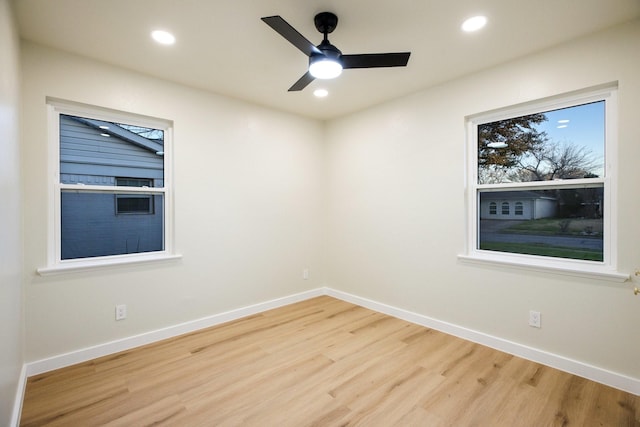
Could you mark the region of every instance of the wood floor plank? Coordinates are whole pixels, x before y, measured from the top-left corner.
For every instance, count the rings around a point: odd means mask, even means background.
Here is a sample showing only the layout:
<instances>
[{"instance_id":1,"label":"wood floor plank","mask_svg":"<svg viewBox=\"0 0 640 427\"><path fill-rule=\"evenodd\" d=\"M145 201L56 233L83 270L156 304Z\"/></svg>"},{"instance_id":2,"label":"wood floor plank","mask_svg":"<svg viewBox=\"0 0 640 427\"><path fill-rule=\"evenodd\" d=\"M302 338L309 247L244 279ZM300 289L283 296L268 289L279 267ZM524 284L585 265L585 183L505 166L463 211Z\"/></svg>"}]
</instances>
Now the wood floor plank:
<instances>
[{"instance_id":1,"label":"wood floor plank","mask_svg":"<svg viewBox=\"0 0 640 427\"><path fill-rule=\"evenodd\" d=\"M501 352L326 296L301 302L142 347L29 378L26 389L21 426L273 426L434 426L640 426L640 397Z\"/></svg>"},{"instance_id":2,"label":"wood floor plank","mask_svg":"<svg viewBox=\"0 0 640 427\"><path fill-rule=\"evenodd\" d=\"M127 427L145 425L158 425L171 423L178 415L186 410L180 399L177 395L170 395L143 408L130 412L125 415L103 425L110 427Z\"/></svg>"}]
</instances>

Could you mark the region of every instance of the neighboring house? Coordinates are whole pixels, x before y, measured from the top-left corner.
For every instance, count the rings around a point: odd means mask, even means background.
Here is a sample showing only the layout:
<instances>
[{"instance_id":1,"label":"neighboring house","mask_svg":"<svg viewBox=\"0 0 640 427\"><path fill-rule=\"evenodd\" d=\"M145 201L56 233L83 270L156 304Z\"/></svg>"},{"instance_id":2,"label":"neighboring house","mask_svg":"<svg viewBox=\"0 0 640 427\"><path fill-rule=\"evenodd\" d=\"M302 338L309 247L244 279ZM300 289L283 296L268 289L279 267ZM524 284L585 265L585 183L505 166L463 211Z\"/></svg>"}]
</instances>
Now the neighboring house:
<instances>
[{"instance_id":1,"label":"neighboring house","mask_svg":"<svg viewBox=\"0 0 640 427\"><path fill-rule=\"evenodd\" d=\"M61 197L61 251L62 259L113 255L163 250L163 201L161 196L142 194L115 194L111 192L85 192L63 191ZM113 123L71 116L60 115L60 183L108 186L145 187L162 187L164 178L163 141L145 138Z\"/></svg>"},{"instance_id":2,"label":"neighboring house","mask_svg":"<svg viewBox=\"0 0 640 427\"><path fill-rule=\"evenodd\" d=\"M499 192L487 192L481 193L480 208L480 219L521 220L527 220L554 217L557 212L557 200L532 191L501 191Z\"/></svg>"}]
</instances>

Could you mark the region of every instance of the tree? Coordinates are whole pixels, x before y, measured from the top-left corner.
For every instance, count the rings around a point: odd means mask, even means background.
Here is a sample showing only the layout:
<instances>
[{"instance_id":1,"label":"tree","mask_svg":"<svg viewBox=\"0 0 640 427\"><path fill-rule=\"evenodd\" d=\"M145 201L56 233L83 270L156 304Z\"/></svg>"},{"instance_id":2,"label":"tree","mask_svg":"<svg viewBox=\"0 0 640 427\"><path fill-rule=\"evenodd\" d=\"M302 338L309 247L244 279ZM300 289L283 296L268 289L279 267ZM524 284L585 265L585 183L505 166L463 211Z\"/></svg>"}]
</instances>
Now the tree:
<instances>
[{"instance_id":1,"label":"tree","mask_svg":"<svg viewBox=\"0 0 640 427\"><path fill-rule=\"evenodd\" d=\"M540 181L596 177L594 173L598 165L590 150L583 146L569 142L560 143L549 139L546 133L537 129L537 125L547 120L544 112L478 125L478 179L481 184L492 183Z\"/></svg>"},{"instance_id":2,"label":"tree","mask_svg":"<svg viewBox=\"0 0 640 427\"><path fill-rule=\"evenodd\" d=\"M584 147L565 142L566 143L553 142L545 138L543 142L535 146L517 161L516 170L510 177L512 181L544 181L560 179L571 179L597 177L593 172L597 165L591 151Z\"/></svg>"},{"instance_id":3,"label":"tree","mask_svg":"<svg viewBox=\"0 0 640 427\"><path fill-rule=\"evenodd\" d=\"M536 130L535 126L547 120L546 116L541 113L534 114L478 125L478 164L480 168L494 165L503 168L510 168L516 165L521 156L541 144L546 137L544 133ZM499 149L494 146L505 144Z\"/></svg>"},{"instance_id":4,"label":"tree","mask_svg":"<svg viewBox=\"0 0 640 427\"><path fill-rule=\"evenodd\" d=\"M538 131L534 126L548 120L544 114L539 113L478 125L478 177L479 183L496 183L509 181L509 175L513 173L513 168L518 165L519 158L542 144L547 135Z\"/></svg>"}]
</instances>

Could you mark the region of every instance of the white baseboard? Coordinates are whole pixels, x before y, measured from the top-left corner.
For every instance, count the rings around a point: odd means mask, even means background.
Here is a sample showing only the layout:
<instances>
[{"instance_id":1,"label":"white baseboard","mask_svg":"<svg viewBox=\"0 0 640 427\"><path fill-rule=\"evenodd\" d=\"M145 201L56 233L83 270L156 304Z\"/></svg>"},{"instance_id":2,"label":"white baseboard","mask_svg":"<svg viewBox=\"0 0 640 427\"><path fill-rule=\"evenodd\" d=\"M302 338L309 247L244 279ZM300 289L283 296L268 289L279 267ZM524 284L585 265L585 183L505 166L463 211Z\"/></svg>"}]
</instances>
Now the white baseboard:
<instances>
[{"instance_id":1,"label":"white baseboard","mask_svg":"<svg viewBox=\"0 0 640 427\"><path fill-rule=\"evenodd\" d=\"M640 396L640 379L630 377L558 355L443 321L378 302L326 287L316 289L252 305L165 328L71 352L26 364L23 374L26 382L26 377L35 375L137 347L202 329L322 295L327 295L401 319L455 336L582 377ZM21 399L15 404L21 404Z\"/></svg>"},{"instance_id":2,"label":"white baseboard","mask_svg":"<svg viewBox=\"0 0 640 427\"><path fill-rule=\"evenodd\" d=\"M581 362L504 339L412 312L329 288L325 288L325 294L366 308L461 338L563 371L640 396L640 379L630 377Z\"/></svg>"},{"instance_id":3,"label":"white baseboard","mask_svg":"<svg viewBox=\"0 0 640 427\"><path fill-rule=\"evenodd\" d=\"M163 340L217 325L244 317L260 313L265 311L305 300L325 294L324 287L287 296L209 316L199 319L121 339L32 362L26 364L27 369L26 374L30 376L36 375L90 360Z\"/></svg>"},{"instance_id":4,"label":"white baseboard","mask_svg":"<svg viewBox=\"0 0 640 427\"><path fill-rule=\"evenodd\" d=\"M18 381L16 390L16 394L13 407L10 421L9 426L13 427L17 427L19 426L22 408L28 375L27 374L27 366L23 364Z\"/></svg>"}]
</instances>

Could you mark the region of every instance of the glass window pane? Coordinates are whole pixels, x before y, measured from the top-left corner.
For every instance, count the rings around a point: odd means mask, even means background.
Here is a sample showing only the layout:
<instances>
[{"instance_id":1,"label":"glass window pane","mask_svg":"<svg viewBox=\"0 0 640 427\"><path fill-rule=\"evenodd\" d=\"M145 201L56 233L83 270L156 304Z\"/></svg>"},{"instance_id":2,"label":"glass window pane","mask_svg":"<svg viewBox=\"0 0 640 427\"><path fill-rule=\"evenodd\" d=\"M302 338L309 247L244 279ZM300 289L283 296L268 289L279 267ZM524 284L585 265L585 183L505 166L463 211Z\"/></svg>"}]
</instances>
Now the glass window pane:
<instances>
[{"instance_id":1,"label":"glass window pane","mask_svg":"<svg viewBox=\"0 0 640 427\"><path fill-rule=\"evenodd\" d=\"M135 180L143 180L147 186L164 187L164 130L154 129L60 114L60 182L67 184L78 184L114 186L118 185L131 186L143 186L135 183ZM120 184L116 183L117 177L130 181Z\"/></svg>"},{"instance_id":2,"label":"glass window pane","mask_svg":"<svg viewBox=\"0 0 640 427\"><path fill-rule=\"evenodd\" d=\"M478 159L478 184L487 184L604 177L605 125L605 100L591 103L534 114L511 118L478 125Z\"/></svg>"},{"instance_id":3,"label":"glass window pane","mask_svg":"<svg viewBox=\"0 0 640 427\"><path fill-rule=\"evenodd\" d=\"M115 195L116 201L116 214L153 214L154 212L153 195L141 195L119 194Z\"/></svg>"},{"instance_id":4,"label":"glass window pane","mask_svg":"<svg viewBox=\"0 0 640 427\"><path fill-rule=\"evenodd\" d=\"M151 203L144 215L128 214L117 214L117 199L126 196L107 193L99 193L64 191L61 194L61 260L158 251L164 250L163 227L164 197L160 195L135 195L134 198L144 198Z\"/></svg>"},{"instance_id":5,"label":"glass window pane","mask_svg":"<svg viewBox=\"0 0 640 427\"><path fill-rule=\"evenodd\" d=\"M479 230L478 249L503 252L597 261L603 261L603 204L604 192L601 186L574 189L528 190L479 192ZM517 208L506 213L504 207L499 211L501 215L492 214L492 203L497 203L501 205L514 203Z\"/></svg>"}]
</instances>

